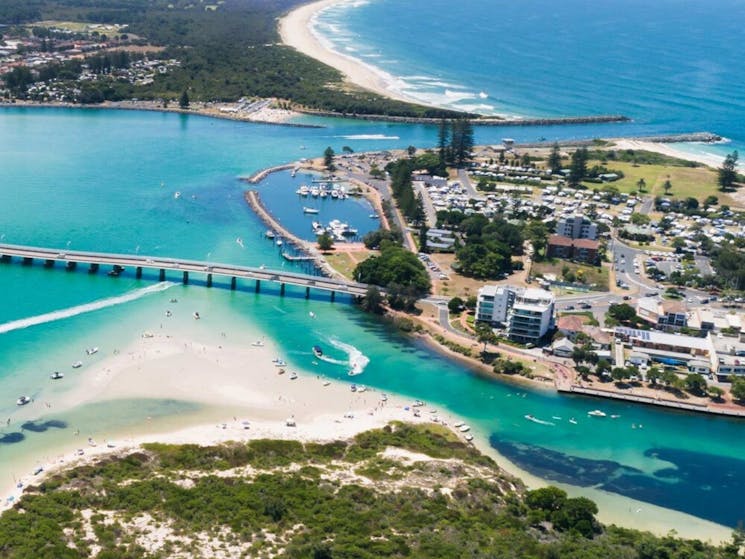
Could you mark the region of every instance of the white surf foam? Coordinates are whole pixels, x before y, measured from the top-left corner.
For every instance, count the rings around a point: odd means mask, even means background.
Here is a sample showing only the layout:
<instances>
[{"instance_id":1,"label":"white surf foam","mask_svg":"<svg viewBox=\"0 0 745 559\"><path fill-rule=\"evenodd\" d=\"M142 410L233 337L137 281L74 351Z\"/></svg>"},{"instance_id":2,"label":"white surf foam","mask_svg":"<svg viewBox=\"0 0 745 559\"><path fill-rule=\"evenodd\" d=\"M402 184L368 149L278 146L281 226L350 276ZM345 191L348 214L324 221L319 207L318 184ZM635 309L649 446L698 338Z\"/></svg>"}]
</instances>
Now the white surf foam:
<instances>
[{"instance_id":1,"label":"white surf foam","mask_svg":"<svg viewBox=\"0 0 745 559\"><path fill-rule=\"evenodd\" d=\"M0 334L72 317L82 314L126 303L137 300L150 294L163 291L177 284L172 282L161 282L145 288L135 290L120 296L108 298L48 313L16 320L5 323L0 325Z\"/></svg>"}]
</instances>

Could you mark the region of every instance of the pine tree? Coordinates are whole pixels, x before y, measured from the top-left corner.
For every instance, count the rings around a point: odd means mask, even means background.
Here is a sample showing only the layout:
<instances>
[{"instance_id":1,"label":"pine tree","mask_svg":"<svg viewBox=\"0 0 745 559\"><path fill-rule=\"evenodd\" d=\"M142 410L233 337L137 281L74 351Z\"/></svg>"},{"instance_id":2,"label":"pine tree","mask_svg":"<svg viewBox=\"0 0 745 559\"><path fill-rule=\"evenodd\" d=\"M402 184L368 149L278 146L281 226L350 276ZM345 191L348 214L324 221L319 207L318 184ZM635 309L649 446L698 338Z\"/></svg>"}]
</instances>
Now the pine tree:
<instances>
[{"instance_id":1,"label":"pine tree","mask_svg":"<svg viewBox=\"0 0 745 559\"><path fill-rule=\"evenodd\" d=\"M558 143L554 143L550 154L547 161L549 169L551 170L552 174L559 174L562 169L562 164L560 151L560 147Z\"/></svg>"},{"instance_id":2,"label":"pine tree","mask_svg":"<svg viewBox=\"0 0 745 559\"><path fill-rule=\"evenodd\" d=\"M186 90L184 90L181 95L181 96L179 100L179 106L181 109L185 109L189 108L190 102L188 95Z\"/></svg>"},{"instance_id":3,"label":"pine tree","mask_svg":"<svg viewBox=\"0 0 745 559\"><path fill-rule=\"evenodd\" d=\"M718 183L720 192L732 188L737 178L736 167L739 155L737 151L735 151L728 155L727 155L721 167L718 171Z\"/></svg>"},{"instance_id":4,"label":"pine tree","mask_svg":"<svg viewBox=\"0 0 745 559\"><path fill-rule=\"evenodd\" d=\"M438 131L438 152L440 165L443 169L447 165L448 157L447 151L450 138L448 123L445 119L441 119Z\"/></svg>"}]
</instances>

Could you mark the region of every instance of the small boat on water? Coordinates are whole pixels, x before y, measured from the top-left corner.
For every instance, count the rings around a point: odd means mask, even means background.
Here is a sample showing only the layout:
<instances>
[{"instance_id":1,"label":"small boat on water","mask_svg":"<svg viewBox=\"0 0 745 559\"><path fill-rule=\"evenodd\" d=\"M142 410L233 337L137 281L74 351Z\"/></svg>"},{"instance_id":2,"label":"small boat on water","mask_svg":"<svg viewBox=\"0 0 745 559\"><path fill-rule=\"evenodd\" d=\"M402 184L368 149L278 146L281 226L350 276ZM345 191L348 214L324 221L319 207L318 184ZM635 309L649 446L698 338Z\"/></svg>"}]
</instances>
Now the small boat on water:
<instances>
[{"instance_id":1,"label":"small boat on water","mask_svg":"<svg viewBox=\"0 0 745 559\"><path fill-rule=\"evenodd\" d=\"M277 239L276 241L276 245L278 246L282 246L283 242L281 239Z\"/></svg>"},{"instance_id":2,"label":"small boat on water","mask_svg":"<svg viewBox=\"0 0 745 559\"><path fill-rule=\"evenodd\" d=\"M303 207L303 213L308 214L318 214L320 209L308 207Z\"/></svg>"},{"instance_id":3,"label":"small boat on water","mask_svg":"<svg viewBox=\"0 0 745 559\"><path fill-rule=\"evenodd\" d=\"M32 400L29 396L23 395L18 398L16 402L17 406L23 406L31 402Z\"/></svg>"},{"instance_id":4,"label":"small boat on water","mask_svg":"<svg viewBox=\"0 0 745 559\"><path fill-rule=\"evenodd\" d=\"M596 409L596 410L589 411L587 415L595 417L606 417L606 413Z\"/></svg>"},{"instance_id":5,"label":"small boat on water","mask_svg":"<svg viewBox=\"0 0 745 559\"><path fill-rule=\"evenodd\" d=\"M51 372L50 377L51 379L56 380L64 378L64 374L58 371L56 371L52 373Z\"/></svg>"},{"instance_id":6,"label":"small boat on water","mask_svg":"<svg viewBox=\"0 0 745 559\"><path fill-rule=\"evenodd\" d=\"M82 367L83 364L82 361L77 361L72 364L72 368L78 368Z\"/></svg>"},{"instance_id":7,"label":"small boat on water","mask_svg":"<svg viewBox=\"0 0 745 559\"><path fill-rule=\"evenodd\" d=\"M172 298L168 301L171 303L177 303L178 301L178 299L176 298Z\"/></svg>"},{"instance_id":8,"label":"small boat on water","mask_svg":"<svg viewBox=\"0 0 745 559\"><path fill-rule=\"evenodd\" d=\"M86 354L90 356L96 354L99 350L99 348L97 347L86 348Z\"/></svg>"},{"instance_id":9,"label":"small boat on water","mask_svg":"<svg viewBox=\"0 0 745 559\"><path fill-rule=\"evenodd\" d=\"M196 320L199 320L201 318L199 313L195 311L193 314L193 318Z\"/></svg>"},{"instance_id":10,"label":"small boat on water","mask_svg":"<svg viewBox=\"0 0 745 559\"><path fill-rule=\"evenodd\" d=\"M316 314L312 311L310 311L309 314L310 318L315 318L316 316Z\"/></svg>"},{"instance_id":11,"label":"small boat on water","mask_svg":"<svg viewBox=\"0 0 745 559\"><path fill-rule=\"evenodd\" d=\"M297 373L293 371L292 373L291 371L289 378L291 379L289 380L294 380L298 378L298 377Z\"/></svg>"},{"instance_id":12,"label":"small boat on water","mask_svg":"<svg viewBox=\"0 0 745 559\"><path fill-rule=\"evenodd\" d=\"M377 213L371 213L373 214L369 214L369 218L372 219L379 219L379 215L378 217Z\"/></svg>"},{"instance_id":13,"label":"small boat on water","mask_svg":"<svg viewBox=\"0 0 745 559\"><path fill-rule=\"evenodd\" d=\"M321 347L315 344L312 348L313 355L317 358L319 358L323 356L323 351Z\"/></svg>"},{"instance_id":14,"label":"small boat on water","mask_svg":"<svg viewBox=\"0 0 745 559\"><path fill-rule=\"evenodd\" d=\"M308 186L306 185L301 185L297 191L295 193L301 196L308 196L310 190Z\"/></svg>"},{"instance_id":15,"label":"small boat on water","mask_svg":"<svg viewBox=\"0 0 745 559\"><path fill-rule=\"evenodd\" d=\"M276 235L275 234L272 230L267 230L265 233L265 237L269 239L274 239Z\"/></svg>"},{"instance_id":16,"label":"small boat on water","mask_svg":"<svg viewBox=\"0 0 745 559\"><path fill-rule=\"evenodd\" d=\"M621 417L620 415L616 414L609 416L613 419L617 419Z\"/></svg>"},{"instance_id":17,"label":"small boat on water","mask_svg":"<svg viewBox=\"0 0 745 559\"><path fill-rule=\"evenodd\" d=\"M572 424L577 425L578 423L575 418L570 418L569 421Z\"/></svg>"},{"instance_id":18,"label":"small boat on water","mask_svg":"<svg viewBox=\"0 0 745 559\"><path fill-rule=\"evenodd\" d=\"M179 199L181 197L181 193L180 191L176 191L173 196L175 200L176 199Z\"/></svg>"},{"instance_id":19,"label":"small boat on water","mask_svg":"<svg viewBox=\"0 0 745 559\"><path fill-rule=\"evenodd\" d=\"M241 248L245 248L244 245L243 240L239 237L236 238L236 242Z\"/></svg>"}]
</instances>

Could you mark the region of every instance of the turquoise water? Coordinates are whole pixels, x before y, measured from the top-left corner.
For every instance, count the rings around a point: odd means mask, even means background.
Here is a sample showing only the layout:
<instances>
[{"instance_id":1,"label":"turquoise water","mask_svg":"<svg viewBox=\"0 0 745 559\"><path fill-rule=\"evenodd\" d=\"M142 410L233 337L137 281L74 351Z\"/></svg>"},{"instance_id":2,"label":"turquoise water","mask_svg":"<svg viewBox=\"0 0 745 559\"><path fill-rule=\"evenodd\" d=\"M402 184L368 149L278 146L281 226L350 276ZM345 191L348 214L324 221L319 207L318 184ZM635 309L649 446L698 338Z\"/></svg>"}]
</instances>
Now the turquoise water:
<instances>
[{"instance_id":1,"label":"turquoise water","mask_svg":"<svg viewBox=\"0 0 745 559\"><path fill-rule=\"evenodd\" d=\"M670 133L708 130L732 139L734 144L711 150L718 153L745 146L745 97L737 75L745 50L741 35L745 14L741 0L662 0L654 3L641 0L568 0L558 3L551 0L527 0L519 3L500 0L449 1L351 0L326 9L316 22L315 30L338 51L388 73L390 88L425 102L458 109L489 113L540 116L549 115L624 114L634 119L638 127L650 133Z\"/></svg>"},{"instance_id":2,"label":"turquoise water","mask_svg":"<svg viewBox=\"0 0 745 559\"><path fill-rule=\"evenodd\" d=\"M74 382L76 372L68 366L80 358L84 369L163 323L166 308L186 317L197 308L204 319L178 325L190 336L216 344L222 331L241 333L235 342L247 344L261 332L271 337L295 366L346 381L350 363L365 371L356 381L384 390L426 400L467 418L474 428L490 434L492 445L522 468L547 479L578 485L596 486L732 526L745 516L741 501L743 465L742 423L554 395L486 380L412 341L407 340L340 299L332 305L323 294L304 299L303 292L291 289L282 299L268 286L257 296L251 284L239 284L239 291L177 285L177 276L160 285L155 278L136 279L126 273L117 278L14 264L0 266L0 394L0 418L11 418L0 437L0 463L12 463L76 429L90 436L136 428L147 416L181 417L199 412L188 402L124 402L106 408L105 418L98 423L96 406L57 412L42 405L65 393L73 383L52 384L47 377L51 370L63 369ZM329 121L326 129L273 127L179 115L135 112L3 109L0 113L0 164L4 174L0 187L0 234L5 242L183 257L275 267L290 266L263 237L264 226L251 214L241 196L245 185L236 179L261 167L322 153L333 137L357 150L434 143L436 131L425 127L390 127L386 125ZM297 186L281 182L262 187L262 197L285 196ZM30 419L63 421L40 433L21 426ZM31 394L37 401L26 410L14 406L18 394ZM314 366L310 348L317 343L325 349L327 359ZM585 412L598 407L621 418L590 419ZM481 131L486 141L496 141L503 131ZM101 353L87 358L83 348L98 345ZM529 413L553 425L526 421ZM398 138L368 139L379 134Z\"/></svg>"}]
</instances>

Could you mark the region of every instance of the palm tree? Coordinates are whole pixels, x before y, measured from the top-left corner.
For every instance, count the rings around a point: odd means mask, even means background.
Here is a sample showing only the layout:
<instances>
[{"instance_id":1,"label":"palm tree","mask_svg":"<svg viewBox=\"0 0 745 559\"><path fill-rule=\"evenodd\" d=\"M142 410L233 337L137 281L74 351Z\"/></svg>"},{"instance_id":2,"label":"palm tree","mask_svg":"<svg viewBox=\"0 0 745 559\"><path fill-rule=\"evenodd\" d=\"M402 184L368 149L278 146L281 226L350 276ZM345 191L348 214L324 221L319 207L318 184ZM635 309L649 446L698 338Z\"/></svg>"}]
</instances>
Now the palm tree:
<instances>
[{"instance_id":1,"label":"palm tree","mask_svg":"<svg viewBox=\"0 0 745 559\"><path fill-rule=\"evenodd\" d=\"M639 193L644 193L646 190L646 183L644 178L640 178L636 185L638 189Z\"/></svg>"}]
</instances>

